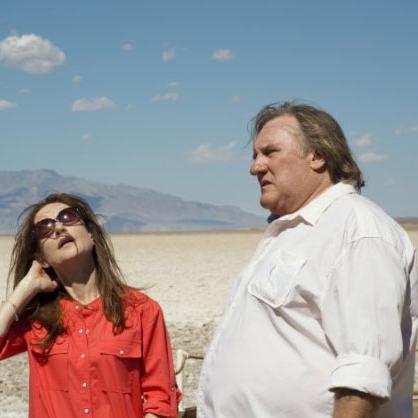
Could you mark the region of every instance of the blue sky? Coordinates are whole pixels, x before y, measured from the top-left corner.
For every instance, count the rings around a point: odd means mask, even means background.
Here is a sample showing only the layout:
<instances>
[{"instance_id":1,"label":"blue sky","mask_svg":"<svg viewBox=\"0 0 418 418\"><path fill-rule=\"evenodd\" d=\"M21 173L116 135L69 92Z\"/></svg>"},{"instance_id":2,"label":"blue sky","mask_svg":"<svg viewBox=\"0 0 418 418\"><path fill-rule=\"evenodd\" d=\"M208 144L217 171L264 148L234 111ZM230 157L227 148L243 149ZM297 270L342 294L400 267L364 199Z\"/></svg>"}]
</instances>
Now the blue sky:
<instances>
[{"instance_id":1,"label":"blue sky","mask_svg":"<svg viewBox=\"0 0 418 418\"><path fill-rule=\"evenodd\" d=\"M342 125L366 178L367 185L363 193L375 200L394 216L418 216L418 3L411 1L300 1L296 2L217 0L202 2L188 0L120 1L14 1L4 0L0 12L0 166L2 170L50 168L60 173L112 184L123 183L169 193L191 200L237 206L254 213L265 213L258 205L259 191L255 180L248 173L250 157L248 122L263 105L278 101L296 99L318 105L332 114Z\"/></svg>"}]
</instances>

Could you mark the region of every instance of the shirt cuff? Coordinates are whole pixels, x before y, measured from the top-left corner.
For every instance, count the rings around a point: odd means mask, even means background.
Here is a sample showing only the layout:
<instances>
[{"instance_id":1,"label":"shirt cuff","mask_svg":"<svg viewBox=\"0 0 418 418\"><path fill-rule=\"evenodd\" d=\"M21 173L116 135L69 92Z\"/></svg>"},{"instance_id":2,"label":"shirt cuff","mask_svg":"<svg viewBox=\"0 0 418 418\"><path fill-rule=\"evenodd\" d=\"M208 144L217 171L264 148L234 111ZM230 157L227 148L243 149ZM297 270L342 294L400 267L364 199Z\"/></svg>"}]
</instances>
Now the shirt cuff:
<instances>
[{"instance_id":1,"label":"shirt cuff","mask_svg":"<svg viewBox=\"0 0 418 418\"><path fill-rule=\"evenodd\" d=\"M177 416L178 394L181 392L173 392L169 397L164 399L155 397L151 397L147 398L143 405L143 411L144 415L147 413L153 413L153 414L169 418L174 418Z\"/></svg>"},{"instance_id":2,"label":"shirt cuff","mask_svg":"<svg viewBox=\"0 0 418 418\"><path fill-rule=\"evenodd\" d=\"M331 374L331 384L328 390L334 390L340 388L347 388L370 394L377 397L384 398L389 398L391 391L392 381L388 367L381 361L375 358L369 356L352 354L338 356L337 360L337 364Z\"/></svg>"}]
</instances>

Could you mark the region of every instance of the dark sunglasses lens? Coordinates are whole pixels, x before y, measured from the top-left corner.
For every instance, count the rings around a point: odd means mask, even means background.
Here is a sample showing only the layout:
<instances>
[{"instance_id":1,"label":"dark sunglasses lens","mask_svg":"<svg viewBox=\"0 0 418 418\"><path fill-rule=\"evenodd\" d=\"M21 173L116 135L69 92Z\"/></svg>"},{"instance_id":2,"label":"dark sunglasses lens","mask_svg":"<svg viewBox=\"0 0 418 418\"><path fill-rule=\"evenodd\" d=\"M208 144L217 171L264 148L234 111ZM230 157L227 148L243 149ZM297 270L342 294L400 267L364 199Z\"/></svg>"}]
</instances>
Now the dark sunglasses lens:
<instances>
[{"instance_id":1,"label":"dark sunglasses lens","mask_svg":"<svg viewBox=\"0 0 418 418\"><path fill-rule=\"evenodd\" d=\"M64 225L73 225L78 223L82 220L80 214L76 208L66 208L58 213L56 220ZM40 221L34 226L34 230L36 235L38 239L48 238L53 232L55 228L56 221L53 219L48 218Z\"/></svg>"},{"instance_id":2,"label":"dark sunglasses lens","mask_svg":"<svg viewBox=\"0 0 418 418\"><path fill-rule=\"evenodd\" d=\"M66 208L59 212L57 219L60 222L65 225L69 225L74 224L80 221L82 219L81 218L78 212L75 208Z\"/></svg>"},{"instance_id":3,"label":"dark sunglasses lens","mask_svg":"<svg viewBox=\"0 0 418 418\"><path fill-rule=\"evenodd\" d=\"M50 236L54 230L55 221L51 219L44 219L36 224L34 228L35 230L36 236L40 239L45 238Z\"/></svg>"}]
</instances>

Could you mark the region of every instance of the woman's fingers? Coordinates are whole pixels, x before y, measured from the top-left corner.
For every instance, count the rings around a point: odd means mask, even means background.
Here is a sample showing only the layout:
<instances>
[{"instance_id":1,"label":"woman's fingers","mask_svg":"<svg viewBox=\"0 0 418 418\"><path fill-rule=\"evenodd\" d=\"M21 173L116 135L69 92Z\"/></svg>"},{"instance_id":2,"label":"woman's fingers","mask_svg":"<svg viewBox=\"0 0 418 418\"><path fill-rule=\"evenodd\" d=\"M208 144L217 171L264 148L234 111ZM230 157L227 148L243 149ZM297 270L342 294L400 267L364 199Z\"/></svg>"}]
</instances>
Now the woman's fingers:
<instances>
[{"instance_id":1,"label":"woman's fingers","mask_svg":"<svg viewBox=\"0 0 418 418\"><path fill-rule=\"evenodd\" d=\"M59 285L57 281L52 279L50 277L45 269L39 261L33 259L31 267L29 270L28 275L34 282L36 289L40 292L51 292L57 289Z\"/></svg>"}]
</instances>

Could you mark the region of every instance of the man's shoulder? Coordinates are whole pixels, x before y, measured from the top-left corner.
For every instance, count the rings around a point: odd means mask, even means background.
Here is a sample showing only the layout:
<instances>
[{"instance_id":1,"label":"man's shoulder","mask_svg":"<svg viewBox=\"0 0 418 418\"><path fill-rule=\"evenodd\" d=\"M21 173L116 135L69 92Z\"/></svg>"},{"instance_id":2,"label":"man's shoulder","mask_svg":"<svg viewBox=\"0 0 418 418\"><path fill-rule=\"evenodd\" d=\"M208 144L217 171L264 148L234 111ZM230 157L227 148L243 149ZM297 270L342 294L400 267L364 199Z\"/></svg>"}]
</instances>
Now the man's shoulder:
<instances>
[{"instance_id":1,"label":"man's shoulder","mask_svg":"<svg viewBox=\"0 0 418 418\"><path fill-rule=\"evenodd\" d=\"M344 232L348 241L355 241L364 238L379 238L395 246L404 246L405 242L409 242L409 238L401 226L377 204L369 199L360 194L350 194L344 196L335 203L334 209L339 215L341 221L344 222Z\"/></svg>"}]
</instances>

